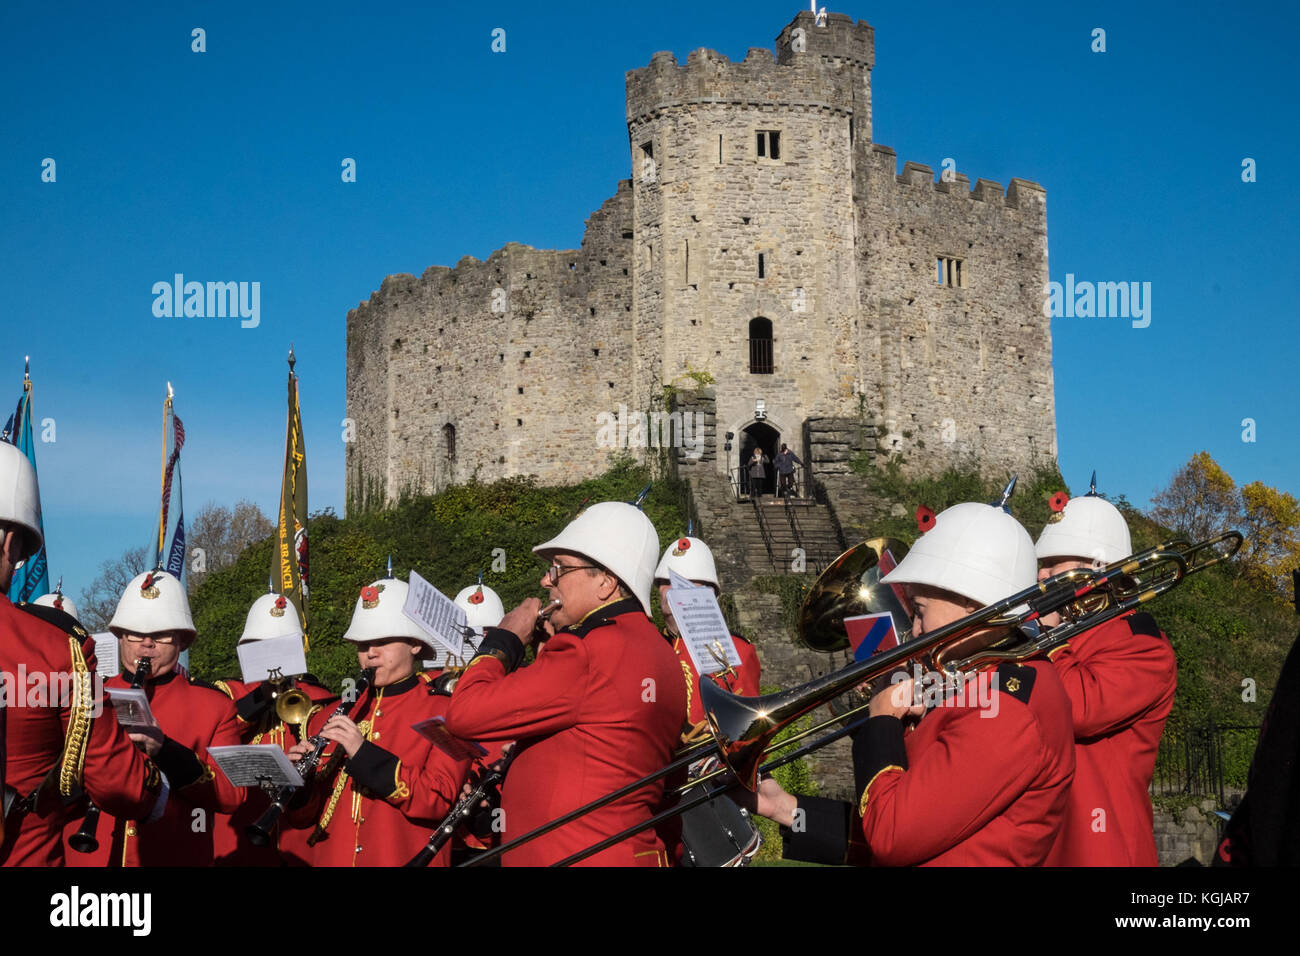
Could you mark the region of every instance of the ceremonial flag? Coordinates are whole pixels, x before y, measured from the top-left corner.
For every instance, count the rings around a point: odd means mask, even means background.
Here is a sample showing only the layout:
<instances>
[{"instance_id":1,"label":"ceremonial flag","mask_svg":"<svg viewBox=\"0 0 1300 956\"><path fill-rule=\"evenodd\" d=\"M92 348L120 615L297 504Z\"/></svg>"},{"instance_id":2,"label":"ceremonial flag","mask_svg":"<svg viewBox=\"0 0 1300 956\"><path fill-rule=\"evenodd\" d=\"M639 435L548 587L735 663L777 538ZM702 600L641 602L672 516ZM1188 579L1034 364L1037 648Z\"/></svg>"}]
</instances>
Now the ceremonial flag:
<instances>
[{"instance_id":1,"label":"ceremonial flag","mask_svg":"<svg viewBox=\"0 0 1300 956\"><path fill-rule=\"evenodd\" d=\"M183 512L180 455L185 439L184 426L174 410L172 385L168 382L168 394L164 402L163 421L161 494L160 515L156 533L152 542L153 560L151 567L165 570L179 579L185 587L185 533Z\"/></svg>"},{"instance_id":2,"label":"ceremonial flag","mask_svg":"<svg viewBox=\"0 0 1300 956\"><path fill-rule=\"evenodd\" d=\"M32 401L33 387L27 363L25 367L23 390L16 409L5 425L2 439L14 445L29 459L35 472L36 466L32 428ZM12 602L30 601L49 592L47 552L43 539L41 548L14 573L8 595ZM41 532L44 540L44 530L42 525Z\"/></svg>"},{"instance_id":3,"label":"ceremonial flag","mask_svg":"<svg viewBox=\"0 0 1300 956\"><path fill-rule=\"evenodd\" d=\"M304 647L307 648L308 552L307 522L308 506L308 492L304 442L298 396L297 377L294 373L295 357L291 346L289 355L288 400L288 416L282 489L277 523L276 546L273 552L271 573L275 591L292 601L298 613L304 634Z\"/></svg>"},{"instance_id":4,"label":"ceremonial flag","mask_svg":"<svg viewBox=\"0 0 1300 956\"><path fill-rule=\"evenodd\" d=\"M845 618L844 623L855 661L864 660L876 653L897 647L899 643L891 612L885 612Z\"/></svg>"}]
</instances>

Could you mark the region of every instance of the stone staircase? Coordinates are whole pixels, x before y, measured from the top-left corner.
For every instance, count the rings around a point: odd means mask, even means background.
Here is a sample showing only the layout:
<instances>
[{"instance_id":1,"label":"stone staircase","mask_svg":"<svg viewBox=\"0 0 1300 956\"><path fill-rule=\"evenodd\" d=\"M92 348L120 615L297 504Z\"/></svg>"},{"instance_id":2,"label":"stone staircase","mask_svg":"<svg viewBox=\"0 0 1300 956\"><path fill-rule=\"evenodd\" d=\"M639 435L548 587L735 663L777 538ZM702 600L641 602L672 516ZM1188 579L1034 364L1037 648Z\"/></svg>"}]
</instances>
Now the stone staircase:
<instances>
[{"instance_id":1,"label":"stone staircase","mask_svg":"<svg viewBox=\"0 0 1300 956\"><path fill-rule=\"evenodd\" d=\"M820 573L845 549L844 542L827 506L808 499L777 499L766 497L748 502L738 502L737 506L749 520L741 520L740 539L744 546L747 566L758 574Z\"/></svg>"}]
</instances>

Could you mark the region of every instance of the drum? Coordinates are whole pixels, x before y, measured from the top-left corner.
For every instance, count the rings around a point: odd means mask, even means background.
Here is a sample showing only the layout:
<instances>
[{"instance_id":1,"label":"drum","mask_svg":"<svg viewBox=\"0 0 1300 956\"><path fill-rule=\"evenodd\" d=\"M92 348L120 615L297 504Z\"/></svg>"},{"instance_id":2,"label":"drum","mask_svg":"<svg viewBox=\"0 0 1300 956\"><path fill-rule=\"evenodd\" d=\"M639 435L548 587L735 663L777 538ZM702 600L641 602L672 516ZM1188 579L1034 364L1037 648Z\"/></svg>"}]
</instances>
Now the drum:
<instances>
[{"instance_id":1,"label":"drum","mask_svg":"<svg viewBox=\"0 0 1300 956\"><path fill-rule=\"evenodd\" d=\"M681 841L683 845L681 865L687 867L738 867L748 865L761 847L761 836L749 813L723 794L681 815ZM703 793L705 785L688 789L681 797L685 802Z\"/></svg>"}]
</instances>

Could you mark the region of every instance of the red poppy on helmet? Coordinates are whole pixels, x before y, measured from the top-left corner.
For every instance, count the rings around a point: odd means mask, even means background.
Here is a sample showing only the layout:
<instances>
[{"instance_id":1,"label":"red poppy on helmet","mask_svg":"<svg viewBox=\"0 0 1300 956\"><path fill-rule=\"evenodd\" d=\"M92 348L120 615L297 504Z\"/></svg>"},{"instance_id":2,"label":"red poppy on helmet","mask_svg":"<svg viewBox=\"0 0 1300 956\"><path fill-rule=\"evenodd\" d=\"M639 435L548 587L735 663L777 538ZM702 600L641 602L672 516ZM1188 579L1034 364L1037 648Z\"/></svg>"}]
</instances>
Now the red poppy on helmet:
<instances>
[{"instance_id":1,"label":"red poppy on helmet","mask_svg":"<svg viewBox=\"0 0 1300 956\"><path fill-rule=\"evenodd\" d=\"M929 508L923 505L917 508L916 513L916 519L919 532L925 533L935 526L935 513Z\"/></svg>"}]
</instances>

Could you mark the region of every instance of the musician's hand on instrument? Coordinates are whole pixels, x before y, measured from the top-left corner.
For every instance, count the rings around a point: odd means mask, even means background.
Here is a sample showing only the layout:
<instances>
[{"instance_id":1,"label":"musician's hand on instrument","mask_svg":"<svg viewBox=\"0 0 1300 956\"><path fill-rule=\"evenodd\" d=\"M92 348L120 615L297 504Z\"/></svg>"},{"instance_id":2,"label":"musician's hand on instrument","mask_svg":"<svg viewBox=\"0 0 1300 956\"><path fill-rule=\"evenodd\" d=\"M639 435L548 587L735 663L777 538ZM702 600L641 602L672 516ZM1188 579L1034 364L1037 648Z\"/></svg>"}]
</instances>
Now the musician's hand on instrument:
<instances>
[{"instance_id":1,"label":"musician's hand on instrument","mask_svg":"<svg viewBox=\"0 0 1300 956\"><path fill-rule=\"evenodd\" d=\"M526 647L532 642L537 623L537 618L542 606L541 601L536 598L527 598L518 606L506 614L498 626L516 635Z\"/></svg>"},{"instance_id":2,"label":"musician's hand on instrument","mask_svg":"<svg viewBox=\"0 0 1300 956\"><path fill-rule=\"evenodd\" d=\"M160 729L156 727L142 727L136 732L128 733L130 739L151 758L156 757L160 751L164 738Z\"/></svg>"},{"instance_id":3,"label":"musician's hand on instrument","mask_svg":"<svg viewBox=\"0 0 1300 956\"><path fill-rule=\"evenodd\" d=\"M286 754L292 762L296 763L300 760L313 749L312 745L306 742L302 742L292 746Z\"/></svg>"},{"instance_id":4,"label":"musician's hand on instrument","mask_svg":"<svg viewBox=\"0 0 1300 956\"><path fill-rule=\"evenodd\" d=\"M352 758L365 740L363 734L352 720L340 713L331 717L320 731L321 735L343 747L348 757Z\"/></svg>"},{"instance_id":5,"label":"musician's hand on instrument","mask_svg":"<svg viewBox=\"0 0 1300 956\"><path fill-rule=\"evenodd\" d=\"M793 826L797 804L797 798L788 792L774 779L769 777L761 780L755 795L755 804L752 812L772 820L783 826L789 827Z\"/></svg>"},{"instance_id":6,"label":"musician's hand on instrument","mask_svg":"<svg viewBox=\"0 0 1300 956\"><path fill-rule=\"evenodd\" d=\"M872 699L869 706L870 717L883 716L893 716L901 719L910 716L920 717L924 712L924 705L914 702L914 680L909 677L881 688Z\"/></svg>"}]
</instances>

